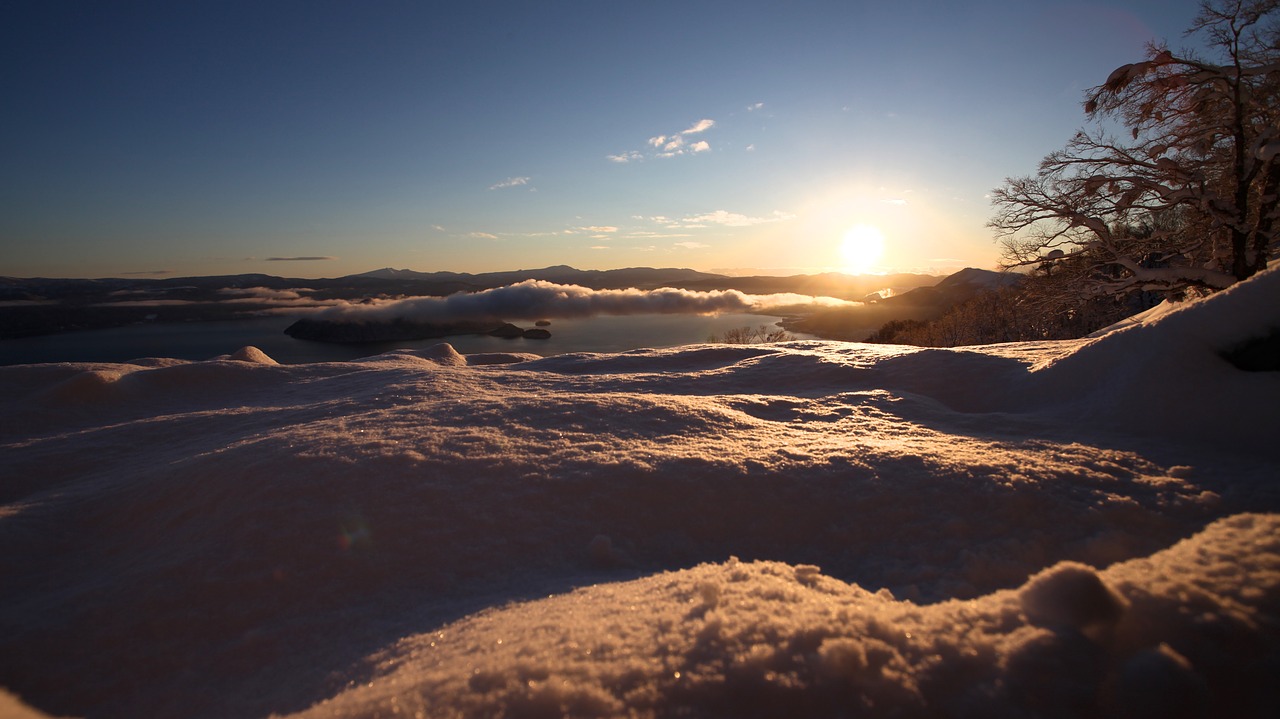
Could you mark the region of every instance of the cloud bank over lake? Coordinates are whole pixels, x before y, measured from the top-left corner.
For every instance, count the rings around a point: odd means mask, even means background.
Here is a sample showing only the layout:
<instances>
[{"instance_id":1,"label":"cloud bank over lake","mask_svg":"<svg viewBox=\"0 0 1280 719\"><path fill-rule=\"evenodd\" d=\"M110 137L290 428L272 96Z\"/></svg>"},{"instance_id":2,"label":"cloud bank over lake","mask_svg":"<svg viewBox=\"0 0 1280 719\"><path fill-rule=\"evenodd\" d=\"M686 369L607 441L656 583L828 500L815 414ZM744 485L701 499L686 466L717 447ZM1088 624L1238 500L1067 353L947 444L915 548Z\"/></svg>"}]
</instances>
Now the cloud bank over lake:
<instances>
[{"instance_id":1,"label":"cloud bank over lake","mask_svg":"<svg viewBox=\"0 0 1280 719\"><path fill-rule=\"evenodd\" d=\"M336 306L316 313L313 319L337 322L387 322L399 320L424 322L559 319L582 318L600 315L756 313L781 313L861 304L835 298L790 294L753 295L734 290L696 291L675 288L598 290L581 286L537 280L528 280L503 287L442 297L421 297Z\"/></svg>"}]
</instances>

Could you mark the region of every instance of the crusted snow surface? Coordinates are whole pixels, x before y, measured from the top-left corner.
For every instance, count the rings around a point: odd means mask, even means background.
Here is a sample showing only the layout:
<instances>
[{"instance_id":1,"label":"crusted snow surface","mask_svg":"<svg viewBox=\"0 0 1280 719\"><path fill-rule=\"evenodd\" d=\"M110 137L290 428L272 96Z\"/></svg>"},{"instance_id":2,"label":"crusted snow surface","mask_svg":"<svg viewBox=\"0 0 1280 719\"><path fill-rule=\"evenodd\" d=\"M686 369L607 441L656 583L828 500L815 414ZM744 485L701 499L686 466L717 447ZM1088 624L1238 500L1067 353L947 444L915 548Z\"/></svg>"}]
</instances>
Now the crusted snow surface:
<instances>
[{"instance_id":1,"label":"crusted snow surface","mask_svg":"<svg viewBox=\"0 0 1280 719\"><path fill-rule=\"evenodd\" d=\"M1272 679L1280 665L1280 501L1273 455L1280 377L1233 368L1220 353L1280 326L1280 276L1273 272L1101 339L939 350L829 342L750 346L705 345L604 355L461 355L447 345L348 362L281 366L251 347L203 363L150 358L122 364L53 364L0 367L0 686L46 714L101 717L350 716L1270 716L1280 699Z\"/></svg>"},{"instance_id":2,"label":"crusted snow surface","mask_svg":"<svg viewBox=\"0 0 1280 719\"><path fill-rule=\"evenodd\" d=\"M1037 574L1020 589L999 591L972 601L954 600L922 606L822 575L817 566L730 560L624 583L600 585L469 617L437 631L407 637L378 656L379 678L300 714L305 717L368 716L485 717L499 708L513 716L646 716L763 717L790 716L1090 716L1145 717L1210 716L1263 716L1258 709L1274 709L1277 630L1274 611L1280 595L1280 517L1242 514L1213 524L1198 536L1150 557L1117 564L1102 572L1074 562L1061 562ZM1257 550L1241 558L1241 545Z\"/></svg>"}]
</instances>

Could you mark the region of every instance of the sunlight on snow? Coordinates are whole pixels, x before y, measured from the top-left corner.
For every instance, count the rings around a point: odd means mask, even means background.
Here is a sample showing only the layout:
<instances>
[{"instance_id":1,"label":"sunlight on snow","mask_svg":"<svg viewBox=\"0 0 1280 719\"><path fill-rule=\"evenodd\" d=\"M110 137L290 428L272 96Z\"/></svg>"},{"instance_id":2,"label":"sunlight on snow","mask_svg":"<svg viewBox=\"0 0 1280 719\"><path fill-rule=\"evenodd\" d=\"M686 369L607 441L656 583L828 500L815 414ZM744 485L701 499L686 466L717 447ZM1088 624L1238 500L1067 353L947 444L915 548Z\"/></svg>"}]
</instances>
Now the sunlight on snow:
<instances>
[{"instance_id":1,"label":"sunlight on snow","mask_svg":"<svg viewBox=\"0 0 1280 719\"><path fill-rule=\"evenodd\" d=\"M1280 387L1276 372L1241 372L1221 354L1280 325L1280 273L1271 272L1095 339L939 349L813 341L758 345L702 345L616 354L462 355L446 344L347 362L283 365L252 348L203 362L167 361L0 366L0 710L11 694L51 715L109 717L632 716L1270 716L1280 644L1280 519L1272 452Z\"/></svg>"}]
</instances>

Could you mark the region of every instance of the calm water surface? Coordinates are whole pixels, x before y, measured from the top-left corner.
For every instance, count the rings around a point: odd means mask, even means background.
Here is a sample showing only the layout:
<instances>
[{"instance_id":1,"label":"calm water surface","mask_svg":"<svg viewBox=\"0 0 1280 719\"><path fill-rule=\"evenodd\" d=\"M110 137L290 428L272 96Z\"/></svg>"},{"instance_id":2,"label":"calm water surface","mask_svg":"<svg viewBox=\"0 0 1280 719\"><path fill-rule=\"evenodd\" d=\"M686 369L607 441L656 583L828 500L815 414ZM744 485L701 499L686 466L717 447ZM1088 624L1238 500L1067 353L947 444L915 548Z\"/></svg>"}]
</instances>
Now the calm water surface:
<instances>
[{"instance_id":1,"label":"calm water surface","mask_svg":"<svg viewBox=\"0 0 1280 719\"><path fill-rule=\"evenodd\" d=\"M709 336L740 327L773 326L781 318L746 314L728 314L712 316L678 315L641 315L552 321L550 340L511 339L466 335L406 342L348 345L297 340L282 333L296 318L290 317L269 317L221 322L201 322L170 324L146 324L0 341L0 364L82 361L119 362L145 357L166 357L202 361L252 344L281 363L340 361L379 354L398 348L424 348L446 341L463 354L487 352L530 352L545 356L573 352L619 352L640 348L659 348L706 342ZM517 323L530 328L533 323Z\"/></svg>"}]
</instances>

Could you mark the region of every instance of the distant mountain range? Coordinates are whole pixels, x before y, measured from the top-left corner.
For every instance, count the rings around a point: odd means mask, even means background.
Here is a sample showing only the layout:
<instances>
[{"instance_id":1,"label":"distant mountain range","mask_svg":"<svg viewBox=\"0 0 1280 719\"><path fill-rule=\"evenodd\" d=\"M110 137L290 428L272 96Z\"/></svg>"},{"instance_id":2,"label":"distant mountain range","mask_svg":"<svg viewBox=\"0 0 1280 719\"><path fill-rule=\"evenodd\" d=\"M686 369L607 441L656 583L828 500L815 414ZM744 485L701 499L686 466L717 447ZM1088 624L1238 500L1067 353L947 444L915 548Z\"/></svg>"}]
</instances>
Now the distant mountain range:
<instances>
[{"instance_id":1,"label":"distant mountain range","mask_svg":"<svg viewBox=\"0 0 1280 719\"><path fill-rule=\"evenodd\" d=\"M828 339L862 341L891 320L930 320L940 316L953 306L969 299L981 292L1015 284L1021 280L1020 275L973 268L965 268L929 286L919 286L861 306L835 308L819 310L805 317L789 319L782 324L791 331L807 333Z\"/></svg>"},{"instance_id":2,"label":"distant mountain range","mask_svg":"<svg viewBox=\"0 0 1280 719\"><path fill-rule=\"evenodd\" d=\"M347 280L357 277L399 282L403 281L464 284L480 289L503 286L530 279L585 286L594 289L609 289L674 287L701 291L734 289L753 294L767 294L785 292L836 297L851 300L860 300L867 295L887 289L899 292L935 284L940 280L937 276L905 273L886 275L849 275L838 273L783 276L731 276L680 268L654 268L642 267L605 270L580 270L564 264L539 269L481 273L432 272L428 273L402 269L385 268L342 279Z\"/></svg>"},{"instance_id":3,"label":"distant mountain range","mask_svg":"<svg viewBox=\"0 0 1280 719\"><path fill-rule=\"evenodd\" d=\"M304 279L255 274L170 278L112 278L90 279L0 277L0 338L125 325L140 322L203 321L243 317L245 313L282 305L264 298L257 306L249 287L280 291L303 290L306 299L359 301L370 297L439 296L494 288L532 279L602 289L675 287L694 291L737 290L752 294L795 293L890 305L944 304L967 288L997 281L999 273L969 268L947 278L911 273L854 276L837 273L786 276L731 276L680 268L628 268L609 270L580 270L563 264L537 269L481 273L431 272L386 268L335 278Z\"/></svg>"},{"instance_id":4,"label":"distant mountain range","mask_svg":"<svg viewBox=\"0 0 1280 719\"><path fill-rule=\"evenodd\" d=\"M858 300L871 293L887 289L899 292L938 283L939 277L921 274L864 275L856 276L834 273L780 277L764 276L734 277L682 268L654 268L642 267L606 270L580 270L563 264L546 268L482 273L432 272L387 268L335 278L294 278L255 274L169 278L115 278L85 279L0 277L0 301L89 299L128 292L175 295L191 295L223 289L259 287L277 290L303 288L315 289L321 296L353 299L371 294L398 295L441 295L499 287L530 279L585 286L593 289L654 288L667 286L693 290L734 289L750 293L796 292Z\"/></svg>"},{"instance_id":5,"label":"distant mountain range","mask_svg":"<svg viewBox=\"0 0 1280 719\"><path fill-rule=\"evenodd\" d=\"M427 273L404 269L383 268L353 276L398 281L407 280L433 282L461 282L488 287L503 286L530 279L541 280L565 284L576 284L601 289L659 286L701 280L719 278L723 276L681 268L628 268L608 270L580 270L564 264L538 269L492 272L476 274L441 271Z\"/></svg>"}]
</instances>

